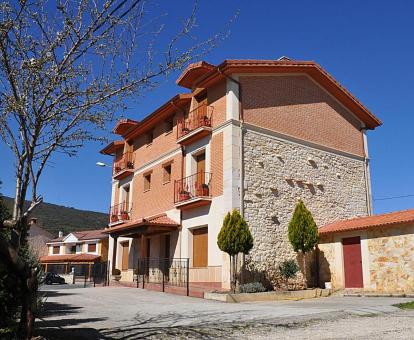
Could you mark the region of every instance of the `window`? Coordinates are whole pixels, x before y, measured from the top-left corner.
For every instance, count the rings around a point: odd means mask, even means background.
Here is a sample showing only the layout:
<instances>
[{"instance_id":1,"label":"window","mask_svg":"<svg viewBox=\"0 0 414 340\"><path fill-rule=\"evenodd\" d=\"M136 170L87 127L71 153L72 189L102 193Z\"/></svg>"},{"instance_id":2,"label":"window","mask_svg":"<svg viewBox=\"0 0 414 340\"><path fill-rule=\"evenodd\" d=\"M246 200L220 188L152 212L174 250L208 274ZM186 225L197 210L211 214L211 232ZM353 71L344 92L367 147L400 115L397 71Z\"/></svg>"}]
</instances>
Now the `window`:
<instances>
[{"instance_id":1,"label":"window","mask_svg":"<svg viewBox=\"0 0 414 340\"><path fill-rule=\"evenodd\" d=\"M76 245L74 245L70 247L70 254L76 254Z\"/></svg>"},{"instance_id":2,"label":"window","mask_svg":"<svg viewBox=\"0 0 414 340\"><path fill-rule=\"evenodd\" d=\"M171 181L171 172L172 168L171 164L170 164L163 166L163 183L167 183Z\"/></svg>"},{"instance_id":3,"label":"window","mask_svg":"<svg viewBox=\"0 0 414 340\"><path fill-rule=\"evenodd\" d=\"M97 246L96 243L92 243L94 244L88 244L88 252L91 253L96 253Z\"/></svg>"},{"instance_id":4,"label":"window","mask_svg":"<svg viewBox=\"0 0 414 340\"><path fill-rule=\"evenodd\" d=\"M144 175L144 191L147 191L151 189L151 173Z\"/></svg>"},{"instance_id":5,"label":"window","mask_svg":"<svg viewBox=\"0 0 414 340\"><path fill-rule=\"evenodd\" d=\"M207 267L208 263L208 230L207 226L202 228L198 228L193 230L193 267Z\"/></svg>"},{"instance_id":6,"label":"window","mask_svg":"<svg viewBox=\"0 0 414 340\"><path fill-rule=\"evenodd\" d=\"M121 269L124 270L128 270L128 264L129 260L128 262L129 250L129 243L128 241L126 242L121 243L122 249L122 262Z\"/></svg>"},{"instance_id":7,"label":"window","mask_svg":"<svg viewBox=\"0 0 414 340\"><path fill-rule=\"evenodd\" d=\"M173 129L173 117L168 118L165 122L165 133L168 133L172 131Z\"/></svg>"},{"instance_id":8,"label":"window","mask_svg":"<svg viewBox=\"0 0 414 340\"><path fill-rule=\"evenodd\" d=\"M154 137L154 130L152 130L148 132L147 135L147 144L152 144Z\"/></svg>"},{"instance_id":9,"label":"window","mask_svg":"<svg viewBox=\"0 0 414 340\"><path fill-rule=\"evenodd\" d=\"M60 246L53 246L53 254L55 255L60 253Z\"/></svg>"}]
</instances>

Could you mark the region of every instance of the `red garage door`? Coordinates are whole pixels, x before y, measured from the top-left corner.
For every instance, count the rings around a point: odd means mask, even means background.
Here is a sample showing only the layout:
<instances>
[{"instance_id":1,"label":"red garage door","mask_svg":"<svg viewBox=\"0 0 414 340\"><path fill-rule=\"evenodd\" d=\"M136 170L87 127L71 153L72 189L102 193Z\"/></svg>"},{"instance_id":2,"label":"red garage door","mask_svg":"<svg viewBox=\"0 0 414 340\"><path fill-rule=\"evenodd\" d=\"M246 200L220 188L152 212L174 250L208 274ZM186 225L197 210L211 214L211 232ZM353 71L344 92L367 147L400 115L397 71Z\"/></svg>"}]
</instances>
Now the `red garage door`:
<instances>
[{"instance_id":1,"label":"red garage door","mask_svg":"<svg viewBox=\"0 0 414 340\"><path fill-rule=\"evenodd\" d=\"M362 260L361 254L361 250L360 237L354 237L350 238L346 238L342 239L343 249L344 264L345 280L345 288L363 288Z\"/></svg>"}]
</instances>

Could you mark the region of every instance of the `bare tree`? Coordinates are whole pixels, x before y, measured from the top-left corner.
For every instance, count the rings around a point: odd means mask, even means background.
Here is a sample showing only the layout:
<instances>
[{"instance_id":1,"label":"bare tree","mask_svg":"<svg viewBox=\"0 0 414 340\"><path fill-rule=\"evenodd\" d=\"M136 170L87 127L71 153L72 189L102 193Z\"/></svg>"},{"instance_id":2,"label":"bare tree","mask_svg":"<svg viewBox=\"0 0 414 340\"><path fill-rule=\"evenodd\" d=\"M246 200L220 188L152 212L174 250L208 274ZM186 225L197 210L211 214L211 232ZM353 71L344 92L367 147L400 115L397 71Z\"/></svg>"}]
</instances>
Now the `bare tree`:
<instances>
[{"instance_id":1,"label":"bare tree","mask_svg":"<svg viewBox=\"0 0 414 340\"><path fill-rule=\"evenodd\" d=\"M37 0L4 1L0 5L0 135L15 157L15 195L13 218L5 224L12 229L12 242L0 238L0 254L20 278L23 297L20 324L20 337L30 338L34 319L32 304L37 291L36 271L19 257L20 248L27 243L27 217L36 206L42 202L42 197L37 191L39 180L45 167L53 154L58 152L73 156L85 142L98 140L105 125L114 118L114 112L123 108L127 97L138 97L146 90L157 86L157 77L182 68L189 62L210 51L226 36L226 32L217 33L202 41L196 40L192 33L196 25L196 3L180 28L172 35L166 28L163 15L154 10L153 4L141 0L65 0L57 1ZM25 207L25 200L30 197L30 204Z\"/></svg>"}]
</instances>

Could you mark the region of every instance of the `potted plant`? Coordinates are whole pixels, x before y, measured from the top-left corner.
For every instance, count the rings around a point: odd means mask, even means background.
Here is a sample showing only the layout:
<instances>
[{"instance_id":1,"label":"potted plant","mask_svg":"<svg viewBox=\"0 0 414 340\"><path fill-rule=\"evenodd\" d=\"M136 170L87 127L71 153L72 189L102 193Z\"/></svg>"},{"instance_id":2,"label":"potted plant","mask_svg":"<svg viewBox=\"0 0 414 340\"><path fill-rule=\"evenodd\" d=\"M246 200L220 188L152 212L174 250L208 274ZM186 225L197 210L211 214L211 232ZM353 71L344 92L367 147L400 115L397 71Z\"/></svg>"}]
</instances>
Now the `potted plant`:
<instances>
[{"instance_id":1,"label":"potted plant","mask_svg":"<svg viewBox=\"0 0 414 340\"><path fill-rule=\"evenodd\" d=\"M188 127L182 127L182 129L181 130L183 135L187 134L188 132L189 134L189 130L190 131Z\"/></svg>"},{"instance_id":2,"label":"potted plant","mask_svg":"<svg viewBox=\"0 0 414 340\"><path fill-rule=\"evenodd\" d=\"M118 221L118 215L116 213L112 213L111 216L111 222L113 223Z\"/></svg>"},{"instance_id":3,"label":"potted plant","mask_svg":"<svg viewBox=\"0 0 414 340\"><path fill-rule=\"evenodd\" d=\"M121 167L119 166L115 166L115 168L114 172L117 173L121 171Z\"/></svg>"},{"instance_id":4,"label":"potted plant","mask_svg":"<svg viewBox=\"0 0 414 340\"><path fill-rule=\"evenodd\" d=\"M127 220L129 219L129 215L127 211L121 211L121 219L123 220Z\"/></svg>"},{"instance_id":5,"label":"potted plant","mask_svg":"<svg viewBox=\"0 0 414 340\"><path fill-rule=\"evenodd\" d=\"M206 184L204 183L198 186L197 187L197 196L209 196L209 186Z\"/></svg>"},{"instance_id":6,"label":"potted plant","mask_svg":"<svg viewBox=\"0 0 414 340\"><path fill-rule=\"evenodd\" d=\"M204 126L210 126L210 120L207 116L203 116L205 117L202 117L201 121L201 125Z\"/></svg>"},{"instance_id":7,"label":"potted plant","mask_svg":"<svg viewBox=\"0 0 414 340\"><path fill-rule=\"evenodd\" d=\"M113 270L112 275L113 280L118 281L120 281L121 277L121 272L120 270L116 268L116 269Z\"/></svg>"},{"instance_id":8,"label":"potted plant","mask_svg":"<svg viewBox=\"0 0 414 340\"><path fill-rule=\"evenodd\" d=\"M179 201L184 201L190 199L190 194L189 192L184 190L183 188L181 191L180 189L179 196Z\"/></svg>"}]
</instances>

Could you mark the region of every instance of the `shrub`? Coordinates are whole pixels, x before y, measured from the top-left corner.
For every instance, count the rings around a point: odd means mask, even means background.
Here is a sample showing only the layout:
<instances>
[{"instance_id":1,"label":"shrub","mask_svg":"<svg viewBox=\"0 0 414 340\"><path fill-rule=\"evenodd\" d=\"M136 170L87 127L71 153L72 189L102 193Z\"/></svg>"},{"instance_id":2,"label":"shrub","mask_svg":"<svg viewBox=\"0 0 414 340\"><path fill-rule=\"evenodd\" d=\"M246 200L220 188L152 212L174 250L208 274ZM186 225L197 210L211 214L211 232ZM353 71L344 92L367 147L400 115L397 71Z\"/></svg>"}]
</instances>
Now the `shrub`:
<instances>
[{"instance_id":1,"label":"shrub","mask_svg":"<svg viewBox=\"0 0 414 340\"><path fill-rule=\"evenodd\" d=\"M113 271L113 275L121 275L121 271L119 269L115 268Z\"/></svg>"},{"instance_id":2,"label":"shrub","mask_svg":"<svg viewBox=\"0 0 414 340\"><path fill-rule=\"evenodd\" d=\"M240 292L243 293L252 293L265 292L266 290L262 283L258 282L252 282L254 283L241 284L240 287Z\"/></svg>"},{"instance_id":3,"label":"shrub","mask_svg":"<svg viewBox=\"0 0 414 340\"><path fill-rule=\"evenodd\" d=\"M279 271L281 275L285 280L286 287L288 287L288 282L290 278L294 278L299 270L299 266L297 264L294 260L290 259L291 260L286 260L282 262L279 266Z\"/></svg>"},{"instance_id":4,"label":"shrub","mask_svg":"<svg viewBox=\"0 0 414 340\"><path fill-rule=\"evenodd\" d=\"M295 252L302 254L303 262L303 268L304 274L305 286L307 285L306 278L306 262L305 257L306 253L314 249L318 242L318 229L311 213L304 205L303 201L299 201L296 207L293 215L288 227L288 234L289 240L292 245Z\"/></svg>"},{"instance_id":5,"label":"shrub","mask_svg":"<svg viewBox=\"0 0 414 340\"><path fill-rule=\"evenodd\" d=\"M239 253L248 254L253 246L253 238L246 222L241 214L237 210L233 210L231 214L228 212L224 219L222 227L218 235L217 243L219 248L230 256L230 279L232 292L235 292L237 281L237 269L238 255Z\"/></svg>"}]
</instances>

